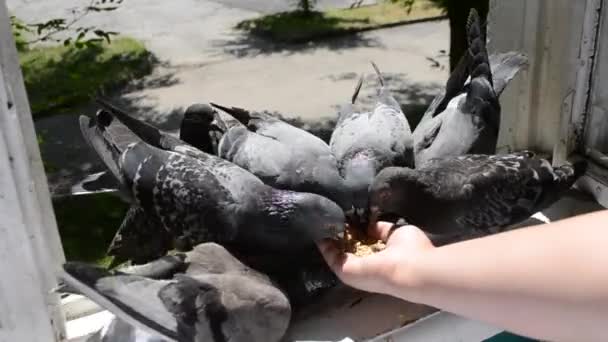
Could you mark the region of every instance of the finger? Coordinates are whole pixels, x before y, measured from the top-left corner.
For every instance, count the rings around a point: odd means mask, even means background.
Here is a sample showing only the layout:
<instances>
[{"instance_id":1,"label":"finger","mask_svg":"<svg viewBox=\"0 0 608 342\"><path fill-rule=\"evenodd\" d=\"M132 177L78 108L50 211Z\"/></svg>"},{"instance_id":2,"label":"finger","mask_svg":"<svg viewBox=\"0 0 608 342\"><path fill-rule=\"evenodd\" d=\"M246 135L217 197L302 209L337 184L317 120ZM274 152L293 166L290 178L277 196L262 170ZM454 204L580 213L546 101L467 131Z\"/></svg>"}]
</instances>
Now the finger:
<instances>
[{"instance_id":1,"label":"finger","mask_svg":"<svg viewBox=\"0 0 608 342\"><path fill-rule=\"evenodd\" d=\"M386 243L392 233L396 227L393 223L380 221L373 225L368 228L368 234L369 236L382 241Z\"/></svg>"},{"instance_id":2,"label":"finger","mask_svg":"<svg viewBox=\"0 0 608 342\"><path fill-rule=\"evenodd\" d=\"M318 244L319 249L327 264L340 280L346 284L356 287L361 281L369 277L376 269L372 267L373 261L371 258L373 256L361 257L357 256L351 253L344 253L335 247L335 245L330 241L324 241Z\"/></svg>"},{"instance_id":3,"label":"finger","mask_svg":"<svg viewBox=\"0 0 608 342\"><path fill-rule=\"evenodd\" d=\"M417 227L412 225L406 225L394 230L387 243L387 248L393 245L410 246L409 248L416 248L416 249L433 247L432 243L427 236L426 233Z\"/></svg>"},{"instance_id":4,"label":"finger","mask_svg":"<svg viewBox=\"0 0 608 342\"><path fill-rule=\"evenodd\" d=\"M335 270L340 268L343 261L341 260L344 257L342 252L336 248L334 242L330 240L325 240L318 243L318 248L325 261L332 271L336 272Z\"/></svg>"}]
</instances>

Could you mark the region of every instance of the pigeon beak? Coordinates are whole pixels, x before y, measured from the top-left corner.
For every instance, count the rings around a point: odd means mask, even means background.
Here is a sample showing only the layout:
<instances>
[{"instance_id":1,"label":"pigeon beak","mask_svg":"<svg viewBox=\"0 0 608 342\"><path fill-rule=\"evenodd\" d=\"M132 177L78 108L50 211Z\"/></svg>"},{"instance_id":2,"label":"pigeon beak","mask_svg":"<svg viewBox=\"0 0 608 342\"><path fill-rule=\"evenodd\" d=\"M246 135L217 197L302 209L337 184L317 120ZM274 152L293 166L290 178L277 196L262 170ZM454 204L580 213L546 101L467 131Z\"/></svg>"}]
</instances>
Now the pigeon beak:
<instances>
[{"instance_id":1,"label":"pigeon beak","mask_svg":"<svg viewBox=\"0 0 608 342\"><path fill-rule=\"evenodd\" d=\"M210 102L210 104L213 108L222 110L223 111L229 114L234 114L234 110L225 106L217 104L217 103Z\"/></svg>"},{"instance_id":2,"label":"pigeon beak","mask_svg":"<svg viewBox=\"0 0 608 342\"><path fill-rule=\"evenodd\" d=\"M373 227L378 221L379 218L381 214L381 212L378 206L374 206L370 207L369 226L369 227Z\"/></svg>"},{"instance_id":3,"label":"pigeon beak","mask_svg":"<svg viewBox=\"0 0 608 342\"><path fill-rule=\"evenodd\" d=\"M343 240L345 237L345 226L344 224L340 224L336 225L332 224L327 226L328 230L331 239L338 240Z\"/></svg>"},{"instance_id":4,"label":"pigeon beak","mask_svg":"<svg viewBox=\"0 0 608 342\"><path fill-rule=\"evenodd\" d=\"M366 209L362 208L358 208L360 209L356 209L356 213L359 218L361 218L365 217L366 211Z\"/></svg>"}]
</instances>

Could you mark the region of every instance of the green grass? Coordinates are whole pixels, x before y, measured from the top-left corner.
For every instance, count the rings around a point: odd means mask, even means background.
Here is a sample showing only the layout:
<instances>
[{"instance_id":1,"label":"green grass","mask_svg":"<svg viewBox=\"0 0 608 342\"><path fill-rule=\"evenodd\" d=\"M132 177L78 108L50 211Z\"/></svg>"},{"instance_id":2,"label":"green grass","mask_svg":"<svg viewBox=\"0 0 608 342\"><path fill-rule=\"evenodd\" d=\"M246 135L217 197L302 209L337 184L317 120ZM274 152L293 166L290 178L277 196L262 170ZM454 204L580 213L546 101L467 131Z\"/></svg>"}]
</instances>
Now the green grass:
<instances>
[{"instance_id":1,"label":"green grass","mask_svg":"<svg viewBox=\"0 0 608 342\"><path fill-rule=\"evenodd\" d=\"M485 340L482 342L537 342L537 340L535 340L523 337L506 332L497 335L491 338Z\"/></svg>"},{"instance_id":2,"label":"green grass","mask_svg":"<svg viewBox=\"0 0 608 342\"><path fill-rule=\"evenodd\" d=\"M53 203L63 247L67 260L89 262L104 266L108 266L112 259L106 256L106 251L128 208L126 204L114 195L110 194L95 194L97 195L78 196L55 199Z\"/></svg>"},{"instance_id":3,"label":"green grass","mask_svg":"<svg viewBox=\"0 0 608 342\"><path fill-rule=\"evenodd\" d=\"M100 89L109 90L123 85L131 79L141 77L151 72L151 56L142 43L130 38L120 38L115 40L111 44L103 43L78 49L72 45L68 46L55 46L37 47L20 51L20 61L29 98L31 107L35 118L51 114L60 113L71 107L87 102Z\"/></svg>"},{"instance_id":4,"label":"green grass","mask_svg":"<svg viewBox=\"0 0 608 342\"><path fill-rule=\"evenodd\" d=\"M346 33L376 28L405 21L411 21L434 17L442 15L442 10L434 6L427 0L415 1L412 9L409 13L402 5L387 2L383 2L379 4L351 9L334 9L323 12L312 12L310 16L298 11L273 14L240 22L236 28L280 42L301 42Z\"/></svg>"}]
</instances>

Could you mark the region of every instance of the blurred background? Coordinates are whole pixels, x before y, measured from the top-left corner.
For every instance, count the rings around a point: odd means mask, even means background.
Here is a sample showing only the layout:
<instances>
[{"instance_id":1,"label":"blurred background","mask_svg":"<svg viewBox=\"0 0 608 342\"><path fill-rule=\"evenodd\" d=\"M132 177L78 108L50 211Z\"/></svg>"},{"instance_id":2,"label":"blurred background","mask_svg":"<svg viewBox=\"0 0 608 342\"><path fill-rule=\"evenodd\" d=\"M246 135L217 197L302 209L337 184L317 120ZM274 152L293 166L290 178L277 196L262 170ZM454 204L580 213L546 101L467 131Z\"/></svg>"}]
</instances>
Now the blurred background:
<instances>
[{"instance_id":1,"label":"blurred background","mask_svg":"<svg viewBox=\"0 0 608 342\"><path fill-rule=\"evenodd\" d=\"M273 112L327 140L337 117L337 106L349 101L359 75L365 74L365 84L358 102L370 105L376 81L370 61L377 63L413 127L446 80L450 70L466 48L465 27L469 9L474 6L485 19L489 0L144 0L8 0L12 26L50 188L67 259L106 263L105 250L124 216L126 205L113 194L71 196L71 187L88 175L105 169L80 136L77 117L81 114L92 115L97 109L92 100L95 95L107 96L134 115L170 132L177 131L184 108L195 102L211 102Z\"/></svg>"}]
</instances>

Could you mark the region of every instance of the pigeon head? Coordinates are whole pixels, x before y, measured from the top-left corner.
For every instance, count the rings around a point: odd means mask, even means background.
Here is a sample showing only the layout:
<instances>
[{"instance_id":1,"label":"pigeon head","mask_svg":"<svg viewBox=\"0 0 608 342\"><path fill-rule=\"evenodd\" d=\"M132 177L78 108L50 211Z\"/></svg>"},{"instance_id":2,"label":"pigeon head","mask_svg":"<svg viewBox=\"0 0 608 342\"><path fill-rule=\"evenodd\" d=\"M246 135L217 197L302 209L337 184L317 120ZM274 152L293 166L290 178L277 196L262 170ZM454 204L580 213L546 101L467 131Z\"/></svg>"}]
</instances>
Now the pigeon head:
<instances>
[{"instance_id":1,"label":"pigeon head","mask_svg":"<svg viewBox=\"0 0 608 342\"><path fill-rule=\"evenodd\" d=\"M229 295L215 291L202 291L196 296L195 303L197 317L195 330L197 331L194 341L279 341L287 329L291 313L291 308L288 298L278 289L270 284L254 281L246 276L224 275L209 275L205 280L213 283L215 287L224 292L230 288Z\"/></svg>"},{"instance_id":2,"label":"pigeon head","mask_svg":"<svg viewBox=\"0 0 608 342\"><path fill-rule=\"evenodd\" d=\"M361 217L368 206L369 193L368 192L370 186L373 181L376 174L376 162L362 156L348 161L344 168L344 173L345 184L351 195L351 201L357 216Z\"/></svg>"},{"instance_id":3,"label":"pigeon head","mask_svg":"<svg viewBox=\"0 0 608 342\"><path fill-rule=\"evenodd\" d=\"M316 242L325 239L331 239L342 238L345 231L345 218L343 210L334 202L322 196L309 193L300 193L298 197L292 223L295 228L305 233Z\"/></svg>"},{"instance_id":4,"label":"pigeon head","mask_svg":"<svg viewBox=\"0 0 608 342\"><path fill-rule=\"evenodd\" d=\"M184 116L182 126L183 127L184 123L189 124L194 124L203 126L207 127L211 124L214 119L215 115L215 110L210 105L206 104L194 104L185 109Z\"/></svg>"},{"instance_id":5,"label":"pigeon head","mask_svg":"<svg viewBox=\"0 0 608 342\"><path fill-rule=\"evenodd\" d=\"M342 239L345 229L345 218L343 210L334 202L320 195L309 193L301 193L289 191L284 191L278 190L272 197L272 203L267 203L266 213L273 219L275 223L286 228L298 236L306 237L314 241L319 241L325 239Z\"/></svg>"},{"instance_id":6,"label":"pigeon head","mask_svg":"<svg viewBox=\"0 0 608 342\"><path fill-rule=\"evenodd\" d=\"M344 210L349 210L352 206L352 201L349 189L347 188L343 178L340 174L335 166L328 163L320 163L315 167L309 183L307 183L308 191L321 195L331 200L340 206Z\"/></svg>"},{"instance_id":7,"label":"pigeon head","mask_svg":"<svg viewBox=\"0 0 608 342\"><path fill-rule=\"evenodd\" d=\"M180 128L180 139L197 148L207 153L214 153L214 144L216 144L215 139L212 135L218 128L213 126L216 112L209 104L193 104L186 109Z\"/></svg>"},{"instance_id":8,"label":"pigeon head","mask_svg":"<svg viewBox=\"0 0 608 342\"><path fill-rule=\"evenodd\" d=\"M370 222L375 223L381 216L398 214L403 217L403 210L408 207L409 200L416 201L415 189L411 186L416 183L411 181L415 178L415 171L409 168L393 167L389 167L382 170L375 178L370 188L370 197L369 201L370 215Z\"/></svg>"}]
</instances>

